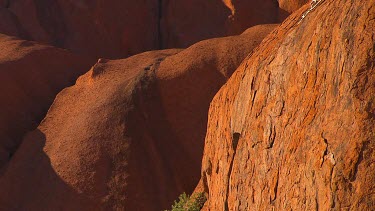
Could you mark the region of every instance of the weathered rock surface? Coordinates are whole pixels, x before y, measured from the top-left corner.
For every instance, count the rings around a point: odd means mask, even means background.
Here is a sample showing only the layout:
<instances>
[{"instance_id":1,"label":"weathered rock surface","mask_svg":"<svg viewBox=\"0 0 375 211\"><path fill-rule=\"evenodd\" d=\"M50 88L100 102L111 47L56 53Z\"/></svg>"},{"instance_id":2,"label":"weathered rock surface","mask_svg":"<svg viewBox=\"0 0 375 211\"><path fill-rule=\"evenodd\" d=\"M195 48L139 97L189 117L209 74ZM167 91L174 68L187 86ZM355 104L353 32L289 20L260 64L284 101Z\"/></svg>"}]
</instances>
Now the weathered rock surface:
<instances>
[{"instance_id":1,"label":"weathered rock surface","mask_svg":"<svg viewBox=\"0 0 375 211\"><path fill-rule=\"evenodd\" d=\"M68 88L59 93L45 118L37 129L26 136L0 180L0 209L6 210L21 209L38 210L42 209L91 210L111 209L128 210L160 210L168 208L182 191L192 191L199 179L205 131L209 104L215 94L249 52L276 26L266 25L252 28L238 36L203 41L185 50L170 50L147 52L126 59L113 61L102 59L87 73L79 78L74 86Z\"/></svg>"},{"instance_id":2,"label":"weathered rock surface","mask_svg":"<svg viewBox=\"0 0 375 211\"><path fill-rule=\"evenodd\" d=\"M214 98L210 107L208 128L202 165L202 184L197 190L205 190L209 197L203 210L375 210L375 204L375 141L375 101L375 1L325 0L300 22L301 15L309 6L295 13L270 35L262 43L242 64Z\"/></svg>"},{"instance_id":3,"label":"weathered rock surface","mask_svg":"<svg viewBox=\"0 0 375 211\"><path fill-rule=\"evenodd\" d=\"M13 0L6 3L8 9L0 10L0 17L11 12L20 24L19 28L27 33L17 35L24 39L29 39L72 50L74 52L96 57L113 58L122 58L142 52L155 49L176 48L184 48L204 39L232 35L238 35L251 26L261 24L278 22L278 5L277 0L226 0L224 4L222 0L207 1L195 0L147 0L143 1L122 0ZM13 23L0 19L0 32L15 36ZM7 28L12 27L12 32Z\"/></svg>"},{"instance_id":4,"label":"weathered rock surface","mask_svg":"<svg viewBox=\"0 0 375 211\"><path fill-rule=\"evenodd\" d=\"M55 48L34 43L34 42L19 40L0 34L0 102L1 106L0 121L0 170L18 147L25 133L36 128L42 118L43 118L57 93L67 86L72 85L79 75L90 67L90 61L82 57L74 55L65 50Z\"/></svg>"},{"instance_id":5,"label":"weathered rock surface","mask_svg":"<svg viewBox=\"0 0 375 211\"><path fill-rule=\"evenodd\" d=\"M309 2L311 2L311 0L278 0L279 4L279 7L284 10L290 13L292 13L300 8L304 5Z\"/></svg>"}]
</instances>

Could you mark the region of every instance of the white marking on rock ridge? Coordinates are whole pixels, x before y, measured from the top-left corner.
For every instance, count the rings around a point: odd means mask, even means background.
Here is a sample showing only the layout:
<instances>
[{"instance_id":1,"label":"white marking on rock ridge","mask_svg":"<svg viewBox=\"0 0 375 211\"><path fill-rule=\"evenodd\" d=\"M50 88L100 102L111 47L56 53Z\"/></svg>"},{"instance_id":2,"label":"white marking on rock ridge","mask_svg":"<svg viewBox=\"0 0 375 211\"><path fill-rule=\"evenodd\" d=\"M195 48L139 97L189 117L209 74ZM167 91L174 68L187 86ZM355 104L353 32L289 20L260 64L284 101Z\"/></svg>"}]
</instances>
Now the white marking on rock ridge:
<instances>
[{"instance_id":1,"label":"white marking on rock ridge","mask_svg":"<svg viewBox=\"0 0 375 211\"><path fill-rule=\"evenodd\" d=\"M320 5L320 3L324 0L312 0L310 4L310 8L302 14L301 18L299 22L299 23L311 12L318 6Z\"/></svg>"}]
</instances>

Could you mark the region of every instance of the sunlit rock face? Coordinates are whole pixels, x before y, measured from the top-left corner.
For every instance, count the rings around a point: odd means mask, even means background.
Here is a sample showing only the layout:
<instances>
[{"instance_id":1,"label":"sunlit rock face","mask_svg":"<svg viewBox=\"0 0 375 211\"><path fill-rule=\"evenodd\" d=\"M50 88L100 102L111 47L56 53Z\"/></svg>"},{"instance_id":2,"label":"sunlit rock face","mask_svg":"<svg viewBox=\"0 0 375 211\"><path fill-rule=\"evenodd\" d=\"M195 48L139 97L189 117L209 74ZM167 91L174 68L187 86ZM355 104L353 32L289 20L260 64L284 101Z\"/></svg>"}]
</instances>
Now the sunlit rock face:
<instances>
[{"instance_id":1,"label":"sunlit rock face","mask_svg":"<svg viewBox=\"0 0 375 211\"><path fill-rule=\"evenodd\" d=\"M326 210L335 209L374 210L375 168L374 138L375 108L374 98L375 92L375 1L324 0L301 21L302 15L310 9L310 3L304 6L290 17L261 43L259 47L245 60L215 97L210 106L208 127L201 173L202 180L197 190L204 191L209 195L204 210Z\"/></svg>"}]
</instances>

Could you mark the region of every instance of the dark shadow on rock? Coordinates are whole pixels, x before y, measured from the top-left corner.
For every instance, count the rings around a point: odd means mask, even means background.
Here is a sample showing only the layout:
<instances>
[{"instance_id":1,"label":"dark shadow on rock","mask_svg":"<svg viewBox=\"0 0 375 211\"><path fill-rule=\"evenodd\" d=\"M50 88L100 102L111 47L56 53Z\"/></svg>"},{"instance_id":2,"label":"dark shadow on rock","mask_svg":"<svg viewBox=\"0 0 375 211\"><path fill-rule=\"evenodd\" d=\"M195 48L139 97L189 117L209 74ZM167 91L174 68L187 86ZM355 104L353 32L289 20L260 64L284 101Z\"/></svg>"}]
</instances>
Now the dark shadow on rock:
<instances>
[{"instance_id":1,"label":"dark shadow on rock","mask_svg":"<svg viewBox=\"0 0 375 211\"><path fill-rule=\"evenodd\" d=\"M90 201L75 190L60 177L52 165L49 156L43 151L46 141L46 136L38 129L26 135L23 142L9 163L3 175L0 179L0 186L2 191L0 193L0 210L91 210L95 208L95 202Z\"/></svg>"},{"instance_id":2,"label":"dark shadow on rock","mask_svg":"<svg viewBox=\"0 0 375 211\"><path fill-rule=\"evenodd\" d=\"M279 12L278 10L279 15L278 15L279 17L279 21L282 22L291 14L289 12L280 8L279 7Z\"/></svg>"},{"instance_id":3,"label":"dark shadow on rock","mask_svg":"<svg viewBox=\"0 0 375 211\"><path fill-rule=\"evenodd\" d=\"M204 70L182 75L177 78L175 78L166 85L170 90L174 89L172 96L178 97L182 96L181 99L188 98L195 102L188 103L191 113L197 121L190 137L182 137L177 134L174 128L167 119L167 112L177 115L180 119L187 116L187 108L176 105L175 111L167 111L161 97L160 88L161 81L155 78L152 74L142 79L133 96L134 109L129 115L128 131L131 138L130 156L128 170L130 174L128 179L128 185L126 190L127 200L127 207L131 210L135 209L144 210L160 210L169 209L173 203L182 192L192 193L200 178L201 161L203 152L205 133L207 125L208 111L209 105L213 97L220 86L213 88L207 88L208 84L224 84L226 79L220 72L212 71L217 68L206 65ZM132 195L127 193L136 193L137 189L145 191L138 195ZM147 206L153 204L154 208L146 207L141 207L145 204ZM194 105L199 102L199 109ZM137 172L137 175L132 175L132 172ZM187 102L178 101L183 104ZM185 121L191 121L189 118ZM196 80L189 80L193 78ZM209 79L213 81L206 81ZM163 81L164 84L168 82Z\"/></svg>"},{"instance_id":4,"label":"dark shadow on rock","mask_svg":"<svg viewBox=\"0 0 375 211\"><path fill-rule=\"evenodd\" d=\"M35 130L48 111L56 96L63 88L73 85L76 81L77 77L89 69L93 61L85 58L73 55L63 50L50 47L40 47L36 42L12 40L3 42L16 43L9 46L16 45L20 52L26 51L30 52L15 60L10 59L0 62L0 106L1 110L0 115L0 168L8 162L10 157L16 152L27 132ZM12 49L11 54L17 50ZM1 40L7 40L1 36Z\"/></svg>"}]
</instances>

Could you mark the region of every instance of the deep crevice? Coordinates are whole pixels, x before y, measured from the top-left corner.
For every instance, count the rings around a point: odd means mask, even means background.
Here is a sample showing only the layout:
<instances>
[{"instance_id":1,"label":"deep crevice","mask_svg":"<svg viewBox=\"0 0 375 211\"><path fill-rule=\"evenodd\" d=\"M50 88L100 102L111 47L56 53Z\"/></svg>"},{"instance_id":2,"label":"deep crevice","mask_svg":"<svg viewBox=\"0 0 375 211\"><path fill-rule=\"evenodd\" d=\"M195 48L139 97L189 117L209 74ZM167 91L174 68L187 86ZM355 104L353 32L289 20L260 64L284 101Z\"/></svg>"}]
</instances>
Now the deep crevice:
<instances>
[{"instance_id":1,"label":"deep crevice","mask_svg":"<svg viewBox=\"0 0 375 211\"><path fill-rule=\"evenodd\" d=\"M158 26L157 31L158 31L157 46L158 44L157 48L160 50L163 49L163 41L161 25L161 21L163 17L163 0L158 0L158 21L157 26L158 24L157 28Z\"/></svg>"},{"instance_id":2,"label":"deep crevice","mask_svg":"<svg viewBox=\"0 0 375 211\"><path fill-rule=\"evenodd\" d=\"M279 183L279 173L280 175L279 169L277 175L277 180L275 186L273 187L273 191L275 195L272 197L275 197L271 199L271 204L274 204L277 198L278 187Z\"/></svg>"},{"instance_id":3,"label":"deep crevice","mask_svg":"<svg viewBox=\"0 0 375 211\"><path fill-rule=\"evenodd\" d=\"M10 7L10 0L6 0L5 3L5 8L9 9Z\"/></svg>"},{"instance_id":4,"label":"deep crevice","mask_svg":"<svg viewBox=\"0 0 375 211\"><path fill-rule=\"evenodd\" d=\"M65 43L65 41L67 34L67 27L65 24L64 19L63 12L58 2L54 1L46 0L34 0L35 8L38 21L47 34L50 36L50 42L55 46L63 48Z\"/></svg>"},{"instance_id":5,"label":"deep crevice","mask_svg":"<svg viewBox=\"0 0 375 211\"><path fill-rule=\"evenodd\" d=\"M234 133L232 138L233 155L232 159L230 163L230 167L228 173L229 171L228 177L226 193L225 204L225 211L229 211L228 200L229 191L230 185L230 179L232 174L233 168L234 159L236 155L236 151L241 134L239 133Z\"/></svg>"}]
</instances>

